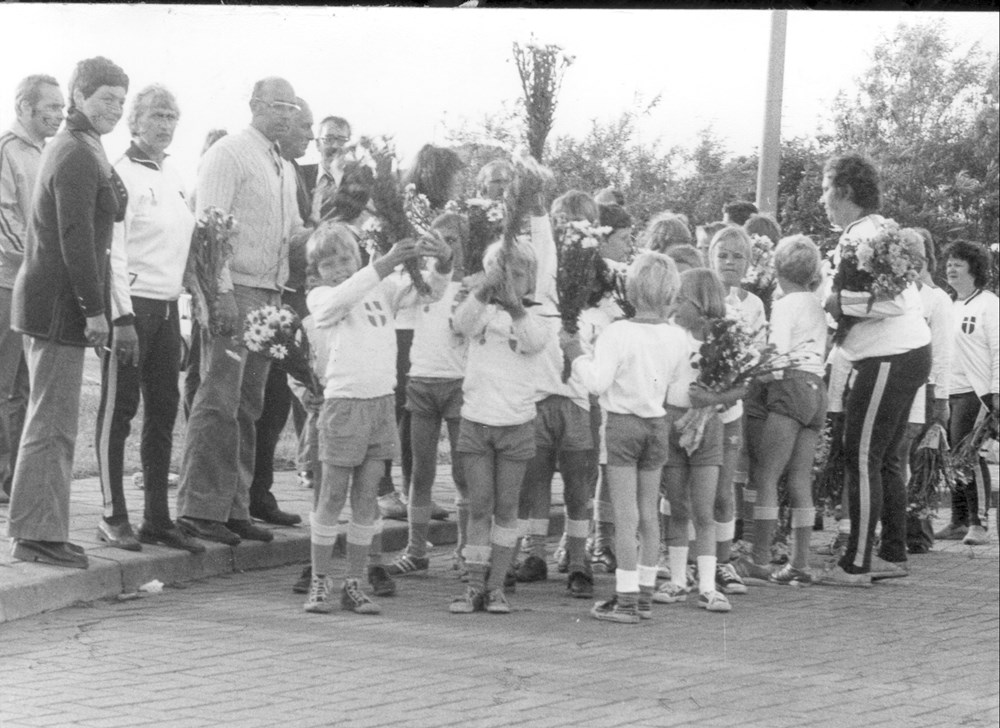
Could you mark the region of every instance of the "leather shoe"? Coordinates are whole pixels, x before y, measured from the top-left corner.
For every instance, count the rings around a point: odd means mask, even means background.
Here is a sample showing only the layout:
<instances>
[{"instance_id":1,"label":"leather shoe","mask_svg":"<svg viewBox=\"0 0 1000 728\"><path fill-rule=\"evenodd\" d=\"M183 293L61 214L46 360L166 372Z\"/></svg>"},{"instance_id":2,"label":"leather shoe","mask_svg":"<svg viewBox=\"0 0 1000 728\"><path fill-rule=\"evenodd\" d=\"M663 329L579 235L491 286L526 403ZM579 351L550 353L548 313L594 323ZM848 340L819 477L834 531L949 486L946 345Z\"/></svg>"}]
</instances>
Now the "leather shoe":
<instances>
[{"instance_id":1,"label":"leather shoe","mask_svg":"<svg viewBox=\"0 0 1000 728\"><path fill-rule=\"evenodd\" d=\"M221 522L182 516L177 519L176 524L183 532L190 536L203 540L221 543L231 546L238 545L241 540L240 536L230 530Z\"/></svg>"},{"instance_id":2,"label":"leather shoe","mask_svg":"<svg viewBox=\"0 0 1000 728\"><path fill-rule=\"evenodd\" d=\"M206 548L200 541L187 535L175 525L162 529L158 529L144 521L140 526L138 532L138 538L140 542L153 545L162 545L168 547L187 551L195 554L205 552Z\"/></svg>"},{"instance_id":3,"label":"leather shoe","mask_svg":"<svg viewBox=\"0 0 1000 728\"><path fill-rule=\"evenodd\" d=\"M131 526L127 521L119 524L111 524L102 518L98 523L97 531L97 535L100 540L115 548L132 551L141 551L141 545L132 530Z\"/></svg>"},{"instance_id":4,"label":"leather shoe","mask_svg":"<svg viewBox=\"0 0 1000 728\"><path fill-rule=\"evenodd\" d=\"M88 569L88 558L82 551L67 542L57 542L16 539L12 551L13 558L28 562L34 562L83 569Z\"/></svg>"},{"instance_id":5,"label":"leather shoe","mask_svg":"<svg viewBox=\"0 0 1000 728\"><path fill-rule=\"evenodd\" d=\"M269 529L257 526L249 520L230 519L225 525L227 529L241 538L247 540L252 540L265 542L269 542L273 540L274 536L273 532Z\"/></svg>"},{"instance_id":6,"label":"leather shoe","mask_svg":"<svg viewBox=\"0 0 1000 728\"><path fill-rule=\"evenodd\" d=\"M271 524L281 526L293 526L299 524L302 520L300 515L283 511L276 505L257 507L251 507L250 514L255 519Z\"/></svg>"}]
</instances>

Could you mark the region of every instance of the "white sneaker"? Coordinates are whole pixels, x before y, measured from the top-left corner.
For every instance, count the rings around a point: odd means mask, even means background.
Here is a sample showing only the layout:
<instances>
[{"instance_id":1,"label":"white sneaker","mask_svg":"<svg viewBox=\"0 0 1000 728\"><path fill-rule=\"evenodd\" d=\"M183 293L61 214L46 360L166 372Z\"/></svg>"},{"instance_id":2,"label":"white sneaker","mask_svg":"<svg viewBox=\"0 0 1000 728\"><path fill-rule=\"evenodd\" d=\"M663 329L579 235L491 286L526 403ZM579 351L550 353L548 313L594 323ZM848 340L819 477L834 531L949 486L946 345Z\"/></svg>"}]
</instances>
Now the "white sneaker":
<instances>
[{"instance_id":1,"label":"white sneaker","mask_svg":"<svg viewBox=\"0 0 1000 728\"><path fill-rule=\"evenodd\" d=\"M968 545L987 545L989 542L989 538L988 533L984 527L980 525L970 525L967 533L963 539L963 544Z\"/></svg>"},{"instance_id":2,"label":"white sneaker","mask_svg":"<svg viewBox=\"0 0 1000 728\"><path fill-rule=\"evenodd\" d=\"M330 600L330 596L333 591L333 581L332 577L328 576L321 578L313 576L311 581L309 594L306 602L304 606L304 611L312 613L321 613L326 614L333 611L333 605Z\"/></svg>"},{"instance_id":3,"label":"white sneaker","mask_svg":"<svg viewBox=\"0 0 1000 728\"><path fill-rule=\"evenodd\" d=\"M716 590L707 592L703 592L699 595L698 604L699 608L702 608L712 612L729 612L732 608L730 603L726 596Z\"/></svg>"}]
</instances>

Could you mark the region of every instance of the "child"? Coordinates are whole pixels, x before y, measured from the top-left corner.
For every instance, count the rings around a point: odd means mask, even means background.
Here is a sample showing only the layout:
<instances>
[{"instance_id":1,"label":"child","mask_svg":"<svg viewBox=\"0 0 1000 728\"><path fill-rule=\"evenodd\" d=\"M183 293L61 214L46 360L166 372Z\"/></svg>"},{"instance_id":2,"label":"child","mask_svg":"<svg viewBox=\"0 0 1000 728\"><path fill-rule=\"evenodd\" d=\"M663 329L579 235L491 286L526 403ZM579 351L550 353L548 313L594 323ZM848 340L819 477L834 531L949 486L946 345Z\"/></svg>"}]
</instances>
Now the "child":
<instances>
[{"instance_id":1,"label":"child","mask_svg":"<svg viewBox=\"0 0 1000 728\"><path fill-rule=\"evenodd\" d=\"M659 541L659 528L657 502L662 469L667 460L670 423L663 405L669 384L684 377L688 364L688 347L683 331L666 322L667 311L679 282L674 261L661 253L647 252L639 255L629 268L626 295L636 308L636 317L611 323L598 338L592 358L584 358L580 341L563 333L561 338L567 357L573 359L573 377L599 397L602 410L607 413L606 438L608 456L607 475L616 531L617 568L615 597L594 605L590 615L599 620L633 624L650 617Z\"/></svg>"},{"instance_id":2,"label":"child","mask_svg":"<svg viewBox=\"0 0 1000 728\"><path fill-rule=\"evenodd\" d=\"M308 242L308 259L322 283L307 294L307 304L315 322L317 332L329 353L326 371L325 399L319 425L322 479L311 516L312 579L305 612L330 613L333 579L329 575L339 515L350 492L352 519L347 529L347 572L341 591L341 608L361 614L378 614L381 609L361 590L360 581L376 529L378 484L384 469L383 461L393 456L398 446L394 415L395 335L392 325L396 310L418 300L413 284L389 275L396 266L425 254L437 258L436 271L428 276L434 299L441 297L450 275L452 251L442 240L401 240L386 254L360 270L360 251L351 230L339 222L322 225Z\"/></svg>"},{"instance_id":3,"label":"child","mask_svg":"<svg viewBox=\"0 0 1000 728\"><path fill-rule=\"evenodd\" d=\"M427 572L429 563L426 553L427 537L432 510L431 491L436 474L437 448L442 422L446 422L451 449L452 475L457 490L458 542L456 549L459 553L464 543L468 519L467 493L457 448L462 398L462 382L466 363L467 341L454 330L452 317L459 302L468 292L461 282L463 274L462 255L469 233L468 218L457 213L445 213L434 220L433 229L454 252L453 274L440 301L416 307L410 369L406 390L406 408L409 412L413 463L411 486L408 500L409 538L406 550L386 568L391 576Z\"/></svg>"},{"instance_id":4,"label":"child","mask_svg":"<svg viewBox=\"0 0 1000 728\"><path fill-rule=\"evenodd\" d=\"M823 378L826 343L826 318L821 304L813 292L820 282L821 255L816 245L806 236L798 235L782 239L774 252L775 268L784 296L774 302L769 339L780 355L795 352L796 364L773 375L773 381L754 383L747 401L750 476L756 492L751 573L757 572L770 561L770 546L778 515L777 485L784 472L790 497L793 549L790 562L769 574L769 581L779 584L807 585L813 582L808 569L808 554L815 513L812 496L811 474L814 456L826 418L827 396Z\"/></svg>"},{"instance_id":5,"label":"child","mask_svg":"<svg viewBox=\"0 0 1000 728\"><path fill-rule=\"evenodd\" d=\"M657 603L673 603L685 601L688 592L687 575L689 504L695 527L695 545L700 607L712 611L730 611L732 605L716 585L716 525L714 507L723 455L723 424L714 411L704 429L700 444L691 454L680 445L680 434L676 427L671 427L669 457L664 472L667 499L670 505L668 555L671 576L653 596ZM674 322L687 332L687 349L695 360L700 359L699 349L709 319L726 316L725 293L718 275L707 269L691 269L680 275L680 287L674 302ZM696 368L682 367L683 373L679 380L670 384L666 398L668 418L675 423L691 408L729 406L743 395L743 387L720 394L711 393L695 384Z\"/></svg>"},{"instance_id":6,"label":"child","mask_svg":"<svg viewBox=\"0 0 1000 728\"><path fill-rule=\"evenodd\" d=\"M485 610L491 613L508 613L510 609L503 591L504 578L511 564L517 540L517 504L527 463L535 454L534 422L535 414L535 360L544 347L550 329L538 315L524 306L523 298L535 288L536 262L530 247L515 239L508 244L495 242L486 250L482 280L454 313L454 329L469 340L458 447L468 491L470 510L466 545L463 550L469 581L465 594L453 600L449 608L452 613L470 613Z\"/></svg>"}]
</instances>

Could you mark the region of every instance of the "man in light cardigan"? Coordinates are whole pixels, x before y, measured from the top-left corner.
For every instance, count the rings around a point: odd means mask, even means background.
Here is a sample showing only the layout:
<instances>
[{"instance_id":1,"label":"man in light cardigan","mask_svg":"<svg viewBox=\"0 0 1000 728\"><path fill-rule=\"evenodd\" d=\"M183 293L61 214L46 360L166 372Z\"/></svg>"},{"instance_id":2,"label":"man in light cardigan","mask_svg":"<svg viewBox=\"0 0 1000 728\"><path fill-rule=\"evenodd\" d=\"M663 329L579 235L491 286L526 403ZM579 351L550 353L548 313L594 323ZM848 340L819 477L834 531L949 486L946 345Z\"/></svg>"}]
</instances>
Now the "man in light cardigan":
<instances>
[{"instance_id":1,"label":"man in light cardigan","mask_svg":"<svg viewBox=\"0 0 1000 728\"><path fill-rule=\"evenodd\" d=\"M213 206L234 216L237 225L232 258L221 277L220 296L212 314L223 329L219 335L202 334L202 381L195 397L188 422L177 503L179 527L197 538L235 545L242 539L270 541L274 533L251 522L248 491L253 476L255 452L255 423L261 413L270 360L245 348L242 341L242 325L248 312L264 305L280 305L280 293L288 279L288 246L294 236L306 234L297 205L295 172L281 156L276 141L287 133L299 108L293 86L284 79L271 77L256 82L250 101L252 120L249 128L221 139L206 152L199 166L197 189L198 213Z\"/></svg>"}]
</instances>

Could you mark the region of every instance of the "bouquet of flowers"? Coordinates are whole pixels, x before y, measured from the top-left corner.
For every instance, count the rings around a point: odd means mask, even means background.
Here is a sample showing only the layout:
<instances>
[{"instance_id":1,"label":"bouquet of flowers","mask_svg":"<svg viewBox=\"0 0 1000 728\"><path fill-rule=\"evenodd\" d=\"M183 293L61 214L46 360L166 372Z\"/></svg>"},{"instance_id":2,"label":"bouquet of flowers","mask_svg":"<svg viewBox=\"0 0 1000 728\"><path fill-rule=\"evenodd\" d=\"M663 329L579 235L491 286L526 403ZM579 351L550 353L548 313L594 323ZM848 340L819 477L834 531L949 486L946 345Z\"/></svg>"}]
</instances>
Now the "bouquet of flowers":
<instances>
[{"instance_id":1,"label":"bouquet of flowers","mask_svg":"<svg viewBox=\"0 0 1000 728\"><path fill-rule=\"evenodd\" d=\"M979 461L982 456L981 451L988 448L991 440L998 440L998 422L997 413L988 410L985 415L967 435L959 442L954 455L954 466L956 475L968 482L972 481L979 466Z\"/></svg>"},{"instance_id":2,"label":"bouquet of flowers","mask_svg":"<svg viewBox=\"0 0 1000 728\"><path fill-rule=\"evenodd\" d=\"M538 196L554 182L554 176L550 170L522 151L514 155L513 160L514 172L512 181L505 193L504 203L505 209L505 218L503 232L505 245L509 245L521 233L523 224Z\"/></svg>"},{"instance_id":3,"label":"bouquet of flowers","mask_svg":"<svg viewBox=\"0 0 1000 728\"><path fill-rule=\"evenodd\" d=\"M322 395L322 388L311 367L309 342L302 327L301 321L295 312L287 306L280 307L265 305L248 312L245 320L243 335L243 343L250 351L259 353L279 364L285 371L309 390L314 395Z\"/></svg>"},{"instance_id":4,"label":"bouquet of flowers","mask_svg":"<svg viewBox=\"0 0 1000 728\"><path fill-rule=\"evenodd\" d=\"M378 249L383 252L388 250L399 240L416 237L424 231L415 229L408 216L404 199L400 196L398 186L398 168L394 146L390 137L384 136L376 138L361 138L358 145L363 148L375 163L375 174L371 199L382 222L377 240L381 241ZM416 289L422 294L429 294L429 288L423 278L420 268L419 260L410 260L405 266Z\"/></svg>"},{"instance_id":5,"label":"bouquet of flowers","mask_svg":"<svg viewBox=\"0 0 1000 728\"><path fill-rule=\"evenodd\" d=\"M928 428L918 443L913 458L911 476L908 485L908 513L924 518L937 509L940 485L945 485L951 490L954 486L955 473L946 432L942 425L936 422Z\"/></svg>"},{"instance_id":6,"label":"bouquet of flowers","mask_svg":"<svg viewBox=\"0 0 1000 728\"><path fill-rule=\"evenodd\" d=\"M750 236L752 244L747 270L745 275L741 282L743 288L759 297L764 304L766 315L770 317L770 307L776 280L776 273L774 265L774 253L775 243L767 236L754 234Z\"/></svg>"},{"instance_id":7,"label":"bouquet of flowers","mask_svg":"<svg viewBox=\"0 0 1000 728\"><path fill-rule=\"evenodd\" d=\"M237 224L234 218L214 206L204 210L193 231L190 250L184 277L185 284L192 296L193 316L200 326L215 335L233 333L222 331L216 318L213 314L218 303L220 275L233 255L231 239L236 232Z\"/></svg>"},{"instance_id":8,"label":"bouquet of flowers","mask_svg":"<svg viewBox=\"0 0 1000 728\"><path fill-rule=\"evenodd\" d=\"M481 198L466 199L464 206L464 211L468 218L469 226L469 238L464 257L466 273L479 273L482 269L482 258L487 246L503 236L506 213L505 205L501 201ZM459 212L459 205L450 202L446 209L450 210L452 205Z\"/></svg>"},{"instance_id":9,"label":"bouquet of flowers","mask_svg":"<svg viewBox=\"0 0 1000 728\"><path fill-rule=\"evenodd\" d=\"M872 239L846 240L840 247L840 258L833 282L834 291L868 292L868 311L878 301L890 300L902 292L916 277L916 259L901 238L899 225L894 220L885 220L876 235ZM858 319L841 315L834 343L842 343L850 328Z\"/></svg>"},{"instance_id":10,"label":"bouquet of flowers","mask_svg":"<svg viewBox=\"0 0 1000 728\"><path fill-rule=\"evenodd\" d=\"M362 225L361 230L361 242L364 246L370 258L387 253L391 249L392 245L379 218L372 216L367 219Z\"/></svg>"}]
</instances>

